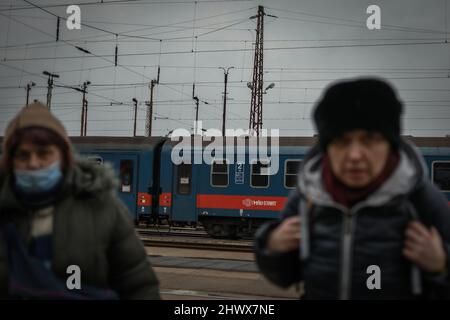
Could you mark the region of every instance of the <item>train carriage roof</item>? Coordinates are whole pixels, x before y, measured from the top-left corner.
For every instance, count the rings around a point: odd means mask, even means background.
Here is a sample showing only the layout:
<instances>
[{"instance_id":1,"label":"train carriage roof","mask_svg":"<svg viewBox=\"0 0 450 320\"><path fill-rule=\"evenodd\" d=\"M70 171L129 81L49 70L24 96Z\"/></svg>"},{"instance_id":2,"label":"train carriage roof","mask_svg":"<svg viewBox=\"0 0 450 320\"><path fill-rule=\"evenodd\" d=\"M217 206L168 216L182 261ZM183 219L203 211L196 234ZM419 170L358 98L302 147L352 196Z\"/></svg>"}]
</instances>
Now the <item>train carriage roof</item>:
<instances>
[{"instance_id":1,"label":"train carriage roof","mask_svg":"<svg viewBox=\"0 0 450 320\"><path fill-rule=\"evenodd\" d=\"M316 142L317 138L315 137L278 137L279 142L279 146L312 146ZM246 137L226 137L225 143L228 143L232 139L235 144L238 140L239 141L244 144ZM164 145L174 146L180 143L181 139L176 140L172 141L169 137ZM201 145L205 146L209 145L213 140L203 140ZM193 145L195 146L194 141L195 138L201 138L201 136L190 136ZM270 137L266 137L269 144L270 144ZM188 137L182 137L185 138L190 138Z\"/></svg>"},{"instance_id":2,"label":"train carriage roof","mask_svg":"<svg viewBox=\"0 0 450 320\"><path fill-rule=\"evenodd\" d=\"M173 146L179 143L179 141L171 141L171 139L166 137L121 137L95 136L89 136L87 137L70 137L70 140L76 145L77 149L81 147L105 147L113 149L129 149L131 145L135 149L142 149L153 148L165 141L165 145ZM403 136L408 140L413 142L417 146L423 148L450 148L450 136L444 137L423 137ZM279 137L279 147L309 147L314 145L317 140L317 136L312 137ZM205 146L210 144L210 141L203 141L201 145ZM1 144L4 137L0 137L0 152L1 150ZM191 136L191 140L195 137ZM242 138L234 138L237 139L244 139Z\"/></svg>"},{"instance_id":3,"label":"train carriage roof","mask_svg":"<svg viewBox=\"0 0 450 320\"><path fill-rule=\"evenodd\" d=\"M406 139L412 142L418 147L450 147L450 136L446 137L424 137L402 136ZM296 137L282 136L278 138L280 147L310 147L317 143L317 136L303 137L296 136ZM181 140L172 141L169 137L164 145L174 146L178 144ZM212 141L202 141L202 145L205 146L209 145ZM240 137L238 138L234 138L235 140L240 139L241 141L245 138ZM195 136L191 136L192 142ZM267 140L270 141L270 138Z\"/></svg>"},{"instance_id":4,"label":"train carriage roof","mask_svg":"<svg viewBox=\"0 0 450 320\"><path fill-rule=\"evenodd\" d=\"M418 147L446 147L446 148L450 147L450 136L442 137L419 137L407 136L403 136L405 139L410 141Z\"/></svg>"},{"instance_id":5,"label":"train carriage roof","mask_svg":"<svg viewBox=\"0 0 450 320\"><path fill-rule=\"evenodd\" d=\"M94 137L88 136L90 137L70 137L71 142L75 145L77 149L85 147L98 147L110 149L151 149L164 142L165 137L110 137L100 136Z\"/></svg>"}]
</instances>

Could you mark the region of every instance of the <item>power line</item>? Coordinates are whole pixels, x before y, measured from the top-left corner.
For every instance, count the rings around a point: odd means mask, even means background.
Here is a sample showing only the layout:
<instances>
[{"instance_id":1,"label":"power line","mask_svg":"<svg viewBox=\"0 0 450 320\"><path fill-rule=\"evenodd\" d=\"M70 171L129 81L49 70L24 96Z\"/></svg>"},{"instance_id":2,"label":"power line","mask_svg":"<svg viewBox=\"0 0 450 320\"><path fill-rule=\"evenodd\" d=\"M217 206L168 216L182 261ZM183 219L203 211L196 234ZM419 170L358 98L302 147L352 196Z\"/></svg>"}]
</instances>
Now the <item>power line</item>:
<instances>
[{"instance_id":1,"label":"power line","mask_svg":"<svg viewBox=\"0 0 450 320\"><path fill-rule=\"evenodd\" d=\"M126 89L133 88L139 86L146 86L149 84L145 82L145 83L102 84L100 83L92 84L91 87L98 87L97 91L107 91L121 89ZM450 89L436 88L397 88L398 91L435 91L450 92ZM447 75L442 77L413 77L393 78L389 78L392 79L414 80L419 79L448 79ZM293 82L314 81L312 80L321 81L332 81L338 79L287 79L280 82ZM196 85L208 87L214 87L221 88L220 84L222 83L218 81L216 82L200 82L196 83ZM283 87L283 89L292 90L299 90L303 89L314 90L323 90L323 87L313 88L315 87ZM23 89L23 86L0 86L0 90L4 90ZM187 85L191 82L184 82L182 83L162 83L160 84L168 86L171 85ZM242 86L231 86L234 88L244 88L244 82ZM238 81L229 81L229 83L241 83ZM210 86L207 84L215 84L213 83L219 84L216 86ZM44 86L36 86L36 88L47 88ZM275 82L279 82L279 80L269 80ZM170 88L168 89L175 90L174 88ZM69 85L73 87L77 85ZM175 91L179 93L181 91ZM184 100L187 101L192 101L190 100Z\"/></svg>"},{"instance_id":2,"label":"power line","mask_svg":"<svg viewBox=\"0 0 450 320\"><path fill-rule=\"evenodd\" d=\"M40 6L37 5L28 0L21 0L23 1L38 9L39 9L55 17L60 18L66 21L68 19L64 17L61 17L58 15L50 11L45 9L44 7ZM83 26L99 31L115 36L119 35L119 33L108 30L87 24L84 21L83 23L79 23ZM170 38L168 39L163 39L151 38L147 36L125 35L127 34L122 33L120 36L130 38L134 38L150 40L156 41L165 40L170 40ZM224 27L223 28L219 28L218 30L207 32L203 34L202 34L198 36L202 36L214 32L222 30ZM237 24L239 23L234 23L236 24L229 25L232 26ZM193 2L197 4L198 1ZM181 39L179 38L172 38L175 39ZM244 22L245 21L241 21L240 23ZM185 37L181 38L182 39Z\"/></svg>"},{"instance_id":3,"label":"power line","mask_svg":"<svg viewBox=\"0 0 450 320\"><path fill-rule=\"evenodd\" d=\"M65 21L67 21L67 18L58 16L50 11L45 9L46 8L37 5L28 0L21 0L23 1L34 7L43 11L55 17L63 19ZM80 25L90 28L95 30L114 35L116 35L116 33L100 28L84 23L80 23Z\"/></svg>"},{"instance_id":4,"label":"power line","mask_svg":"<svg viewBox=\"0 0 450 320\"><path fill-rule=\"evenodd\" d=\"M349 38L317 39L269 39L264 42L336 42L343 41L356 42L360 41L364 42L379 41L414 41L437 40L444 40L440 37L436 38L427 37L429 38L374 38L370 39L354 38ZM54 44L54 40L52 41L45 41L22 44L0 46L0 49L16 49L31 48L35 49L40 48L49 48ZM249 42L252 40L244 39L200 39L196 42L203 43L240 43ZM94 40L65 40L69 42L80 43L90 43L94 44L109 43L115 43L116 39ZM118 44L131 43L137 43L148 44L148 40L137 39L137 40L124 39L117 41ZM178 40L178 41L172 40L180 43L191 43L191 40ZM243 29L234 29L230 28L227 30L245 30ZM47 44L49 46L38 46ZM214 28L203 28L206 29L216 29ZM201 29L201 26L196 28ZM173 41L171 40L164 40L167 41ZM179 28L185 28L184 26Z\"/></svg>"},{"instance_id":5,"label":"power line","mask_svg":"<svg viewBox=\"0 0 450 320\"><path fill-rule=\"evenodd\" d=\"M51 35L46 32L28 25L29 24L24 23L13 18L9 18L32 29L39 32L51 37L53 37L53 35ZM118 64L118 66L130 72L138 75L148 79L150 80L151 79L133 70L126 67L124 67ZM113 64L114 66L114 61L111 61L101 56L96 55L92 53L86 57L90 57L92 56L96 57ZM75 48L77 48L77 47L71 44L68 45L71 46ZM0 13L1 16L5 16L4 14ZM62 40L61 41L65 43L67 41ZM5 65L6 67L6 64L0 63L1 65ZM4 59L4 61L7 61L7 59ZM115 100L113 99L109 99L113 101Z\"/></svg>"},{"instance_id":6,"label":"power line","mask_svg":"<svg viewBox=\"0 0 450 320\"><path fill-rule=\"evenodd\" d=\"M134 0L120 0L102 1L100 2L91 2L77 3L73 3L73 5L84 6L89 6L98 5L96 6L105 5L112 5L117 4L121 5L128 4L150 5L173 4L181 4L204 3L214 3L227 2L231 3L238 2L251 2L255 0L211 0L189 1L156 1ZM32 5L28 2L24 0L26 2L30 4L30 6L17 6L12 8L6 9L0 9L0 12L5 11L14 11L34 9L35 6ZM54 5L47 5L41 7L43 8L51 8L66 7L70 4L56 4Z\"/></svg>"},{"instance_id":7,"label":"power line","mask_svg":"<svg viewBox=\"0 0 450 320\"><path fill-rule=\"evenodd\" d=\"M248 21L248 19L236 19L237 22L228 25L213 29L213 30L196 35L197 38L206 35L227 29L232 26L234 26ZM192 38L192 36L183 36L183 37L161 38L160 41L166 41L179 40ZM148 35L137 35L131 36L122 34L122 36L148 40L153 40L152 38L148 38ZM150 34L151 35L163 34L165 33L180 32L177 30L175 31L166 31Z\"/></svg>"},{"instance_id":8,"label":"power line","mask_svg":"<svg viewBox=\"0 0 450 320\"><path fill-rule=\"evenodd\" d=\"M369 47L401 46L429 45L446 44L442 41L432 41L434 42L394 43L363 44L345 45L336 45L314 46L303 46L281 47L273 47L265 48L264 51L287 50L294 50L317 49L344 48ZM120 54L119 57L138 56L163 55L181 54L204 53L214 53L235 52L254 51L251 49L214 49L210 50L205 50L162 52L125 53ZM92 58L96 57L99 58L114 57L115 54L108 55L80 56L70 56L48 57L20 58L6 59L6 61L18 62L21 61L45 61L52 60L73 59Z\"/></svg>"},{"instance_id":9,"label":"power line","mask_svg":"<svg viewBox=\"0 0 450 320\"><path fill-rule=\"evenodd\" d=\"M124 67L120 65L117 66L124 68L122 69L124 69L143 77L149 80L151 79L147 77L146 76L126 67ZM115 63L109 60L104 57L96 55L91 53L92 54L86 57L91 57L91 55L104 60L110 62L114 64ZM47 35L49 35L49 34L41 30L31 27L33 29L38 31ZM29 27L30 27L30 26L20 21L18 22L21 23ZM17 21L16 19L10 17L10 19ZM70 45L76 48L78 47L70 44L68 45ZM63 40L64 43L68 43L67 42ZM4 15L0 13L0 15ZM28 0L23 0L26 1ZM114 100L113 98L112 100Z\"/></svg>"},{"instance_id":10,"label":"power line","mask_svg":"<svg viewBox=\"0 0 450 320\"><path fill-rule=\"evenodd\" d=\"M292 67L280 66L278 67L266 67L265 69L266 73L277 73L281 68L285 72L295 71L298 72L334 72L338 73L345 72L362 72L381 71L385 72L389 71L401 73L406 72L447 72L448 66L423 67L419 66L402 66L356 67L352 66L346 67ZM192 69L195 67L191 65L143 65L121 64L125 67L142 68L156 68L158 67L166 69ZM88 70L94 70L115 67L109 64L104 66L94 67L89 67L84 69L54 70L59 73L83 71ZM214 66L197 66L194 68L201 69L216 69L220 67L220 65ZM254 68L248 67L235 67L236 70L251 70Z\"/></svg>"},{"instance_id":11,"label":"power line","mask_svg":"<svg viewBox=\"0 0 450 320\"><path fill-rule=\"evenodd\" d=\"M196 19L196 21L207 20L215 18L222 16L249 11L247 10L251 10L255 7L243 9L231 11L220 14L217 14L199 18ZM189 20L184 20L164 25L164 27L170 27L175 26L180 24L193 22L193 19L187 19ZM138 29L131 30L118 34L120 36L124 36L124 33L136 32L139 31L143 30L142 28ZM102 36L98 36L94 36L78 38L80 40L85 40L89 38L94 38L103 37ZM219 23L215 23L211 24L204 25L201 27L209 26L213 26L218 24ZM78 39L70 39L67 41L75 41ZM152 29L150 28L144 28L144 31L146 29ZM187 29L191 27L183 27ZM139 41L143 41L142 39ZM167 39L164 41L168 41ZM158 41L161 40L160 38ZM148 40L150 39L145 39Z\"/></svg>"},{"instance_id":12,"label":"power line","mask_svg":"<svg viewBox=\"0 0 450 320\"><path fill-rule=\"evenodd\" d=\"M294 14L303 15L333 20L355 23L357 25L346 25L347 26L359 27L365 29L366 25L364 21L359 21L357 20L340 18L321 15L314 14L306 12L302 12L293 10L279 9L271 7L267 7L267 9ZM445 31L417 28L407 27L395 25L387 24L383 23L383 30L387 27L392 30L413 32L430 33L438 33L445 34ZM294 20L305 21L305 20L283 17L279 17ZM325 23L330 24L334 24L332 23L323 22L317 21L309 21L312 22ZM346 24L342 24L340 25L344 25ZM338 25L340 24L335 24Z\"/></svg>"}]
</instances>

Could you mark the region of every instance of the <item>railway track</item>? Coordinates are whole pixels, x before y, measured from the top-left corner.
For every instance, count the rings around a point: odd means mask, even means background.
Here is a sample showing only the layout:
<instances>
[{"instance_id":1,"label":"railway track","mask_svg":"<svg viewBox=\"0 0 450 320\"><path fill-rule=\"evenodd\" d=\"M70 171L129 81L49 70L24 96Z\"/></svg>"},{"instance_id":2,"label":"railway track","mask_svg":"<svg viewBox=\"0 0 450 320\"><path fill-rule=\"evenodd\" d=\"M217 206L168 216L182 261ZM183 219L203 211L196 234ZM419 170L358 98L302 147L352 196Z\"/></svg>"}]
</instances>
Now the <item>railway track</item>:
<instances>
[{"instance_id":1,"label":"railway track","mask_svg":"<svg viewBox=\"0 0 450 320\"><path fill-rule=\"evenodd\" d=\"M183 248L203 250L233 251L236 252L253 252L253 243L249 240L236 240L214 239L210 238L206 233L176 232L160 232L148 230L137 230L140 236L141 241L143 242L145 246Z\"/></svg>"},{"instance_id":2,"label":"railway track","mask_svg":"<svg viewBox=\"0 0 450 320\"><path fill-rule=\"evenodd\" d=\"M204 242L206 241L199 242L189 241L189 239L181 239L183 238L174 239L160 238L162 239L141 237L141 241L143 242L145 246L167 247L180 248L196 249L201 250L214 250L223 251L246 252L252 252L254 247L249 243L235 243L213 242Z\"/></svg>"},{"instance_id":3,"label":"railway track","mask_svg":"<svg viewBox=\"0 0 450 320\"><path fill-rule=\"evenodd\" d=\"M139 235L142 236L152 237L153 236L158 236L181 237L204 238L210 238L206 232L205 231L197 230L188 230L182 229L184 230L170 229L172 230L164 229L160 230L156 229L136 229Z\"/></svg>"},{"instance_id":4,"label":"railway track","mask_svg":"<svg viewBox=\"0 0 450 320\"><path fill-rule=\"evenodd\" d=\"M191 228L176 227L168 228L156 228L153 227L149 228L136 228L137 232L142 236L162 236L185 237L213 239L228 240L233 241L238 240L249 241L253 241L254 238L250 236L244 236L237 239L218 238L220 237L214 238L210 236L203 228L195 228L197 229Z\"/></svg>"}]
</instances>

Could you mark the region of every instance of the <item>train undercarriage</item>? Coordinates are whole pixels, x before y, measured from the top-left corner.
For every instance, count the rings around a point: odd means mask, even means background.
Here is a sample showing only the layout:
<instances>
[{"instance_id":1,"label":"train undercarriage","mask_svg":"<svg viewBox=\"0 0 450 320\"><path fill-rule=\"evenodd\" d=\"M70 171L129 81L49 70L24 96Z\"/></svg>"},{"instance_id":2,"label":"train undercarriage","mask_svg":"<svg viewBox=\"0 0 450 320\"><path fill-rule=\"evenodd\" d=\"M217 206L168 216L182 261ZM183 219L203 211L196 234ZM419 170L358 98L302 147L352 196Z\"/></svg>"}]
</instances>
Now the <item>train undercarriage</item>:
<instances>
[{"instance_id":1,"label":"train undercarriage","mask_svg":"<svg viewBox=\"0 0 450 320\"><path fill-rule=\"evenodd\" d=\"M270 220L266 219L254 219L256 218L249 219L245 218L211 217L201 217L198 222L174 221L167 219L167 217L141 217L140 222L144 222L148 226L163 226L178 227L203 228L206 233L212 238L225 239L232 239L253 238L255 232L261 225Z\"/></svg>"}]
</instances>

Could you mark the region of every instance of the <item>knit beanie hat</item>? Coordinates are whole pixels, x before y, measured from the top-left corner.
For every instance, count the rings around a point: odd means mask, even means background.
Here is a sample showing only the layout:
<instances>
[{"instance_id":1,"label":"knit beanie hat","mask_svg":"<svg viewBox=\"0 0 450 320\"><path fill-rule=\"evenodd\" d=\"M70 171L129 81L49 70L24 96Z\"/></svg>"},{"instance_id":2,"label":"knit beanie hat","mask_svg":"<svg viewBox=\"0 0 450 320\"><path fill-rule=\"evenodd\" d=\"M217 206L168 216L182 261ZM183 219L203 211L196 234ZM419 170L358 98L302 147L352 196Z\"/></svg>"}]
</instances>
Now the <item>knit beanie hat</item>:
<instances>
[{"instance_id":1,"label":"knit beanie hat","mask_svg":"<svg viewBox=\"0 0 450 320\"><path fill-rule=\"evenodd\" d=\"M397 150L400 140L400 118L403 107L394 90L388 83L381 79L373 78L358 78L360 79L349 80L336 83L328 87L313 112L314 122L319 135L319 144L324 151L332 139L340 136L345 132L358 129L381 133L390 143L393 148Z\"/></svg>"},{"instance_id":2,"label":"knit beanie hat","mask_svg":"<svg viewBox=\"0 0 450 320\"><path fill-rule=\"evenodd\" d=\"M67 157L71 161L73 154L70 141L66 131L62 123L52 114L48 108L39 101L35 101L22 109L10 122L7 127L4 135L2 148L3 150L4 163L9 163L10 159L7 158L11 156L8 153L12 137L19 131L26 128L43 128L49 130L59 136L67 146L68 153Z\"/></svg>"}]
</instances>

